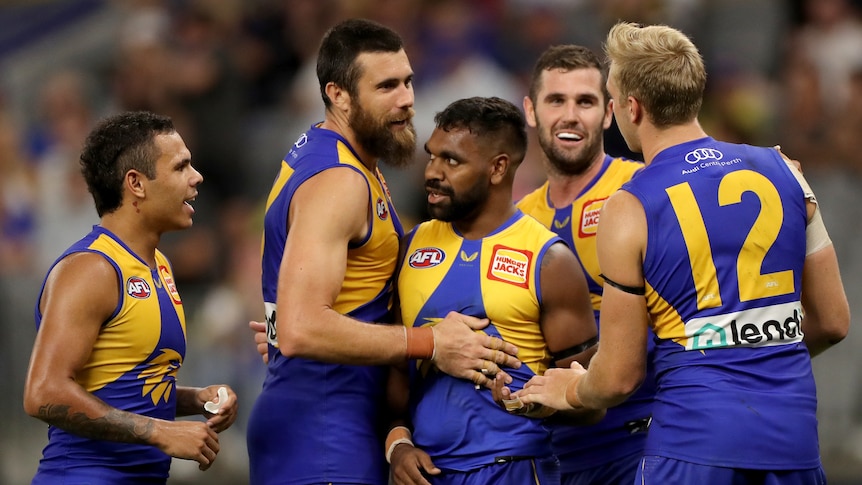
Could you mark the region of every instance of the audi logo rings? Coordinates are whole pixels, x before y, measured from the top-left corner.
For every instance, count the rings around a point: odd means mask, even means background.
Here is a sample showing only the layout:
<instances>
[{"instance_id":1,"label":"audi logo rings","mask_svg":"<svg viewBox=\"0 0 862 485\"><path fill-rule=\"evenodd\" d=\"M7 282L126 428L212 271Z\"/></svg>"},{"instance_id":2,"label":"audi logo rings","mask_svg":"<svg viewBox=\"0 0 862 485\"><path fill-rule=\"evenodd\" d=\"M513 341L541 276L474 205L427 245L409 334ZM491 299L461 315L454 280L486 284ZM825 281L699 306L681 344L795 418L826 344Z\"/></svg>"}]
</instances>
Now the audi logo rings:
<instances>
[{"instance_id":1,"label":"audi logo rings","mask_svg":"<svg viewBox=\"0 0 862 485\"><path fill-rule=\"evenodd\" d=\"M685 159L689 164L694 164L698 162L711 159L720 160L723 158L723 153L717 149L709 148L698 148L686 154Z\"/></svg>"}]
</instances>

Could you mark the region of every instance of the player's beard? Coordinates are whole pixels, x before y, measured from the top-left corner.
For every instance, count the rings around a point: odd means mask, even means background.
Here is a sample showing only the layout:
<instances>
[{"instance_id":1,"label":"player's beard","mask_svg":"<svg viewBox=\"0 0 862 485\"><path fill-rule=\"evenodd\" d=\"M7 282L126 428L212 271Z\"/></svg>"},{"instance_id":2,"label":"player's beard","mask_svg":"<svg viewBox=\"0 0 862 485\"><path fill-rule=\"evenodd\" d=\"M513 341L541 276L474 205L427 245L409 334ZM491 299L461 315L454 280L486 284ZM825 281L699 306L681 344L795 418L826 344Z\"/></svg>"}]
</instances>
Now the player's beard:
<instances>
[{"instance_id":1,"label":"player's beard","mask_svg":"<svg viewBox=\"0 0 862 485\"><path fill-rule=\"evenodd\" d=\"M482 206L489 196L489 186L480 180L472 187L461 195L457 195L451 187L443 187L437 179L426 180L425 187L433 189L441 194L448 196L448 202L444 203L433 204L427 204L427 211L432 218L446 222L461 221L471 219L477 214Z\"/></svg>"},{"instance_id":2,"label":"player's beard","mask_svg":"<svg viewBox=\"0 0 862 485\"><path fill-rule=\"evenodd\" d=\"M545 130L537 120L537 129L539 145L553 168L563 175L581 175L591 167L602 147L603 130L601 126L596 130L589 131L585 143L579 148L574 151L562 149L555 144L556 139L550 130Z\"/></svg>"},{"instance_id":3,"label":"player's beard","mask_svg":"<svg viewBox=\"0 0 862 485\"><path fill-rule=\"evenodd\" d=\"M411 107L407 112L406 126L402 130L393 131L390 125L392 121L385 117L375 118L371 112L363 108L360 103L356 103L351 113L349 121L359 144L370 154L378 159L384 164L395 167L404 167L415 159L416 143L416 135L412 121L414 111Z\"/></svg>"}]
</instances>

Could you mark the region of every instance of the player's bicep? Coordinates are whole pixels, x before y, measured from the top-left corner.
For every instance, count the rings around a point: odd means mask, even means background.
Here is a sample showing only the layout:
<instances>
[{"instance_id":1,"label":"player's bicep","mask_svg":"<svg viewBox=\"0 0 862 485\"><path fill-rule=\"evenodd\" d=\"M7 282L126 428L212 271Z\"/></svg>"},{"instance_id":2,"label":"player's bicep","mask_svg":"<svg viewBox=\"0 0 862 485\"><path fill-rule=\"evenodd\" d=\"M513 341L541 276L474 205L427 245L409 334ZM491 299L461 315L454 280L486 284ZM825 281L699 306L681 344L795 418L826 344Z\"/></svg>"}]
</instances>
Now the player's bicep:
<instances>
[{"instance_id":1,"label":"player's bicep","mask_svg":"<svg viewBox=\"0 0 862 485\"><path fill-rule=\"evenodd\" d=\"M596 381L609 386L613 383L619 387L613 392L624 393L633 392L642 380L645 367L649 319L644 292L645 281L642 268L647 236L646 216L640 203L631 193L620 191L606 201L601 213L597 236L597 250L600 267L605 280L600 318L600 345L591 365L591 371L595 370Z\"/></svg>"},{"instance_id":2,"label":"player's bicep","mask_svg":"<svg viewBox=\"0 0 862 485\"><path fill-rule=\"evenodd\" d=\"M42 318L33 348L28 376L28 385L44 384L61 380L71 380L86 363L103 324L114 312L119 300L119 285L117 273L113 266L101 256L93 253L78 253L68 256L54 267L47 279L40 306Z\"/></svg>"},{"instance_id":3,"label":"player's bicep","mask_svg":"<svg viewBox=\"0 0 862 485\"><path fill-rule=\"evenodd\" d=\"M585 365L591 356L597 337L597 329L587 284L581 268L574 255L562 242L551 246L546 252L540 267L540 277L542 292L542 302L541 319L542 331L550 352L558 365L565 365L574 359Z\"/></svg>"},{"instance_id":4,"label":"player's bicep","mask_svg":"<svg viewBox=\"0 0 862 485\"><path fill-rule=\"evenodd\" d=\"M334 303L344 281L349 243L363 238L368 227L369 189L363 177L350 169L332 169L321 173L306 182L297 190L291 203L289 221L289 229L279 273L278 296L279 314L289 318L279 318L278 322L295 320L291 315L301 314L307 317L307 313L330 308Z\"/></svg>"},{"instance_id":5,"label":"player's bicep","mask_svg":"<svg viewBox=\"0 0 862 485\"><path fill-rule=\"evenodd\" d=\"M630 192L618 191L606 201L601 211L596 237L597 255L602 274L606 279L625 287L642 288L644 284L642 266L646 243L647 229L645 214L639 201Z\"/></svg>"}]
</instances>

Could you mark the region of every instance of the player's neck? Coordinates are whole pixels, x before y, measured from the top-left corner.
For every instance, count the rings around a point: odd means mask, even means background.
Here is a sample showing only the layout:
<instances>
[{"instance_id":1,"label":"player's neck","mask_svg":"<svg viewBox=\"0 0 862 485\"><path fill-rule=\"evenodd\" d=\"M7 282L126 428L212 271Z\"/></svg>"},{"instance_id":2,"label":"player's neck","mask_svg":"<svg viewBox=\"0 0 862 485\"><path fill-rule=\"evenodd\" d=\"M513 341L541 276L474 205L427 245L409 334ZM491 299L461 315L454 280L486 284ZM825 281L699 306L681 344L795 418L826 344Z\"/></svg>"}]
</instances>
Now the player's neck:
<instances>
[{"instance_id":1,"label":"player's neck","mask_svg":"<svg viewBox=\"0 0 862 485\"><path fill-rule=\"evenodd\" d=\"M455 221L452 224L465 239L472 240L477 240L485 237L496 230L514 215L517 209L511 201L511 193L508 193L508 199L492 196L488 198L482 208L478 210L474 216Z\"/></svg>"},{"instance_id":2,"label":"player's neck","mask_svg":"<svg viewBox=\"0 0 862 485\"><path fill-rule=\"evenodd\" d=\"M160 233L147 229L143 223L142 214L120 207L116 211L102 216L100 225L115 235L133 252L151 267L155 268L155 251L160 239Z\"/></svg>"},{"instance_id":3,"label":"player's neck","mask_svg":"<svg viewBox=\"0 0 862 485\"><path fill-rule=\"evenodd\" d=\"M345 139L357 155L361 163L366 166L369 170L374 171L377 166L377 157L371 155L365 149L357 140L354 132L345 118L332 116L331 117L328 112L325 121L319 125L319 128L326 129L337 133Z\"/></svg>"},{"instance_id":4,"label":"player's neck","mask_svg":"<svg viewBox=\"0 0 862 485\"><path fill-rule=\"evenodd\" d=\"M664 128L659 128L649 124L642 126L641 131L640 138L645 164L649 165L656 156L665 149L690 141L706 137L708 136L696 119L691 122Z\"/></svg>"}]
</instances>

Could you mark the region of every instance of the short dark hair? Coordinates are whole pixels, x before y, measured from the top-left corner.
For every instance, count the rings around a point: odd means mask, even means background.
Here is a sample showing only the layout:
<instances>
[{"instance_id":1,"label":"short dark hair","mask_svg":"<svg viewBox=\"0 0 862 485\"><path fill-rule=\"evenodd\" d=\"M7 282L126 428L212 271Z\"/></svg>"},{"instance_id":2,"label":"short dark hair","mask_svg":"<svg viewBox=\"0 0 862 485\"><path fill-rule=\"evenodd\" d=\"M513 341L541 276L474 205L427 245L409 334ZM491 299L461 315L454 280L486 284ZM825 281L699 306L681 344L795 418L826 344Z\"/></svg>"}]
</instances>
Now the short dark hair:
<instances>
[{"instance_id":1,"label":"short dark hair","mask_svg":"<svg viewBox=\"0 0 862 485\"><path fill-rule=\"evenodd\" d=\"M331 82L343 88L353 97L357 94L358 81L362 74L360 67L356 65L356 59L360 54L368 52L389 52L396 53L403 49L403 43L401 37L394 31L378 23L364 19L348 19L338 24L327 31L323 38L319 49L316 68L322 98L327 108L332 104L325 91L327 84Z\"/></svg>"},{"instance_id":2,"label":"short dark hair","mask_svg":"<svg viewBox=\"0 0 862 485\"><path fill-rule=\"evenodd\" d=\"M119 208L122 202L124 176L130 170L134 169L141 172L150 179L156 178L155 160L160 156L154 142L155 135L168 134L176 131L171 118L144 111L137 112L126 112L105 118L98 123L88 135L80 157L81 170L94 201L97 212L100 217Z\"/></svg>"},{"instance_id":3,"label":"short dark hair","mask_svg":"<svg viewBox=\"0 0 862 485\"><path fill-rule=\"evenodd\" d=\"M472 97L455 101L434 116L434 120L437 128L446 131L453 129L466 129L478 137L485 137L489 135L497 135L497 143L508 152L515 164L519 164L525 156L527 148L526 124L524 115L520 109L512 103L497 97Z\"/></svg>"},{"instance_id":4,"label":"short dark hair","mask_svg":"<svg viewBox=\"0 0 862 485\"><path fill-rule=\"evenodd\" d=\"M540 82L543 72L552 69L561 69L567 71L594 68L601 73L601 88L606 103L610 98L606 85L607 77L607 70L606 66L593 51L583 46L568 44L552 46L545 50L535 63L530 84L529 95L531 100L536 104L538 93L541 87Z\"/></svg>"}]
</instances>

